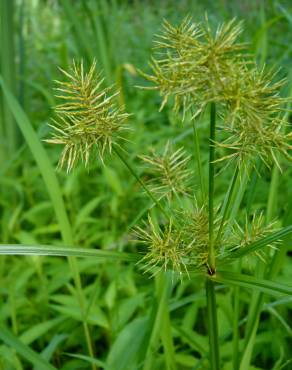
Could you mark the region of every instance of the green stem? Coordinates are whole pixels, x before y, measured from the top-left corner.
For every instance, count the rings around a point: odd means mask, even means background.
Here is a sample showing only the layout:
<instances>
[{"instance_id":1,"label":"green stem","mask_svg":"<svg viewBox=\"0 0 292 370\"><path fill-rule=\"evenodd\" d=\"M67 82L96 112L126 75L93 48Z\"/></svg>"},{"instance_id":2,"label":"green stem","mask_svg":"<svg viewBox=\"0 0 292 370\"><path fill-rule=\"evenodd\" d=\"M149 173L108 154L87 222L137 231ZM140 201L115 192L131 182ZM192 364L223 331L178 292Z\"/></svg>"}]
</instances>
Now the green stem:
<instances>
[{"instance_id":1,"label":"green stem","mask_svg":"<svg viewBox=\"0 0 292 370\"><path fill-rule=\"evenodd\" d=\"M210 370L220 370L219 352L218 329L217 319L216 302L216 298L214 286L214 282L207 278L206 285L207 310L208 318L208 326L209 340L210 352L209 350L210 358Z\"/></svg>"},{"instance_id":2,"label":"green stem","mask_svg":"<svg viewBox=\"0 0 292 370\"><path fill-rule=\"evenodd\" d=\"M214 162L215 158L215 148L214 143L215 139L216 119L216 105L212 101L210 109L210 128L209 151L209 255L208 259L209 269L210 274L214 274L216 269L215 268L215 261L214 240L214 186L215 166Z\"/></svg>"},{"instance_id":3,"label":"green stem","mask_svg":"<svg viewBox=\"0 0 292 370\"><path fill-rule=\"evenodd\" d=\"M231 184L225 197L222 209L223 214L220 225L219 230L217 235L216 240L220 240L221 235L223 230L223 228L229 209L233 195L234 191L238 176L239 170L237 166L233 176Z\"/></svg>"},{"instance_id":4,"label":"green stem","mask_svg":"<svg viewBox=\"0 0 292 370\"><path fill-rule=\"evenodd\" d=\"M259 177L259 175L263 166L263 163L258 159L256 163L256 167L254 171L252 173L250 186L246 197L247 198L246 203L246 213L248 216L251 212L252 206L254 204L254 200L255 194L256 194L255 189L258 183Z\"/></svg>"},{"instance_id":5,"label":"green stem","mask_svg":"<svg viewBox=\"0 0 292 370\"><path fill-rule=\"evenodd\" d=\"M129 171L134 177L142 187L144 189L146 193L149 197L164 215L168 220L170 218L168 214L161 205L161 204L158 199L154 196L145 184L141 179L136 172L124 157L121 152L120 152L116 146L113 146L113 149L119 158L124 164L128 169Z\"/></svg>"},{"instance_id":6,"label":"green stem","mask_svg":"<svg viewBox=\"0 0 292 370\"><path fill-rule=\"evenodd\" d=\"M234 304L233 325L233 344L232 342L233 353L232 357L233 361L233 368L234 370L238 370L239 368L239 338L240 340L239 333L239 325L238 325L240 317L240 287L238 286L234 288ZM241 272L242 261L240 258L237 264L237 266L236 271Z\"/></svg>"},{"instance_id":7,"label":"green stem","mask_svg":"<svg viewBox=\"0 0 292 370\"><path fill-rule=\"evenodd\" d=\"M200 150L199 139L197 130L195 122L195 120L193 120L193 127L194 147L194 152L195 158L197 165L198 174L200 179L200 186L202 197L203 203L206 198L206 193L204 179L202 167L202 163L201 159Z\"/></svg>"},{"instance_id":8,"label":"green stem","mask_svg":"<svg viewBox=\"0 0 292 370\"><path fill-rule=\"evenodd\" d=\"M174 358L174 351L170 329L168 327L167 333L163 333L165 326L169 320L168 301L170 293L171 285L171 278L169 274L164 272L160 272L155 278L155 291L154 300L152 305L152 309L150 314L148 331L145 336L142 347L143 349L141 359L144 363L143 370L149 370L153 369L154 354L159 346L159 340L161 336L163 344L166 353L164 354L169 354L169 344L166 350L165 343L165 334L170 337L168 338L171 348L171 358ZM173 367L175 367L175 363L173 359Z\"/></svg>"},{"instance_id":9,"label":"green stem","mask_svg":"<svg viewBox=\"0 0 292 370\"><path fill-rule=\"evenodd\" d=\"M249 310L248 319L245 332L244 345L244 350L241 361L240 370L245 370L249 369L252 357L253 349L257 331L259 324L261 311L264 301L263 293L256 294L253 294ZM285 247L282 245L279 251L276 251L268 267L261 263L259 264L258 271L259 278L265 277L268 279L273 280L276 276L285 257ZM267 219L267 223L272 221L276 207L279 176L279 170L275 164L272 174L272 177L268 200Z\"/></svg>"},{"instance_id":10,"label":"green stem","mask_svg":"<svg viewBox=\"0 0 292 370\"><path fill-rule=\"evenodd\" d=\"M214 162L215 156L215 145L214 147L216 124L216 107L213 101L210 108L210 124L209 159L209 231L209 243L208 266L208 274L212 275L216 274L214 243L214 186L215 166ZM214 282L207 278L206 285L207 308L208 316L208 331L210 351L210 364L211 370L219 370L220 366L219 359L220 361L219 352L218 332L217 317L216 298L214 286Z\"/></svg>"},{"instance_id":11,"label":"green stem","mask_svg":"<svg viewBox=\"0 0 292 370\"><path fill-rule=\"evenodd\" d=\"M3 79L10 90L14 92L16 90L15 75L15 61L14 38L15 30L14 25L15 5L13 0L2 0L0 3L0 35L1 45L0 66ZM12 113L7 104L6 105L1 95L0 102L0 114L1 118L0 123L1 144L0 149L0 162L1 164L10 159L17 148L17 132L15 122Z\"/></svg>"}]
</instances>

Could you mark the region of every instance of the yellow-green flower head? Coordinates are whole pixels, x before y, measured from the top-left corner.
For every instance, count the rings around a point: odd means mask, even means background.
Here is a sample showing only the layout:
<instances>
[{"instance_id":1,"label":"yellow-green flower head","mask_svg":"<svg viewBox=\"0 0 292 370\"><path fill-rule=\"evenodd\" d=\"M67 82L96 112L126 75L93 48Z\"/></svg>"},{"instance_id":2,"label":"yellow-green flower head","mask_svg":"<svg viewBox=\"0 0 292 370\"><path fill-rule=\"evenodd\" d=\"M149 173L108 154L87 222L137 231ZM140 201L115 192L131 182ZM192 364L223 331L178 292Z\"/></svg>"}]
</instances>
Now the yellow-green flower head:
<instances>
[{"instance_id":1,"label":"yellow-green flower head","mask_svg":"<svg viewBox=\"0 0 292 370\"><path fill-rule=\"evenodd\" d=\"M279 91L285 81L282 79L277 82L277 73L272 71L267 72L265 68L258 69L254 62L242 52L245 45L236 42L242 30L241 23L236 24L234 20L218 27L215 33L211 31L208 20L203 24L193 24L190 18L186 18L177 28L167 22L163 24L164 31L156 42L156 48L160 53L151 61L152 75L142 74L155 85L149 89L158 89L163 98L161 110L170 98L174 99L174 110L178 111L182 108L184 113L191 108L193 117L202 112L209 102L215 102L221 119L222 133L220 139L216 144L228 150L227 155L223 155L219 160L232 159L236 161L239 167L246 166L249 162L253 165L258 157L268 166L274 161L279 167L276 153L280 152L290 159L291 141L291 134L285 134L285 120L287 99L281 97Z\"/></svg>"},{"instance_id":2,"label":"yellow-green flower head","mask_svg":"<svg viewBox=\"0 0 292 370\"><path fill-rule=\"evenodd\" d=\"M150 215L148 215L148 222L144 222L143 227L136 227L135 232L135 236L137 237L137 241L146 245L148 250L140 262L148 268L145 270L150 272L154 275L158 271L162 270L166 271L168 269L176 271L180 273L187 272L185 261L188 252L181 246L179 232L178 234L171 220L167 225L161 226L155 223L152 219Z\"/></svg>"},{"instance_id":3,"label":"yellow-green flower head","mask_svg":"<svg viewBox=\"0 0 292 370\"><path fill-rule=\"evenodd\" d=\"M54 130L53 137L45 141L50 143L63 145L64 147L59 163L59 167L67 167L68 173L80 159L87 167L91 153L98 153L102 160L106 150L111 152L111 148L115 140L120 137L119 133L126 128L125 123L128 116L124 109L116 104L116 97L119 93L113 91L113 87L103 88L103 80L100 74L96 74L96 62L94 61L86 74L82 60L80 64L74 62L69 72L61 70L67 79L67 81L56 81L59 86L55 89L58 93L57 97L65 102L56 106L55 110L57 117L51 126Z\"/></svg>"},{"instance_id":4,"label":"yellow-green flower head","mask_svg":"<svg viewBox=\"0 0 292 370\"><path fill-rule=\"evenodd\" d=\"M206 19L205 24L194 24L188 16L177 28L165 21L163 25L163 33L159 36L154 48L158 49L157 56L153 57L150 66L152 70L152 75L142 74L145 78L154 83L155 86L149 89L158 89L163 98L161 109L162 109L170 97L174 97L174 110L177 111L182 108L184 112L192 107L196 114L200 113L209 101L216 101L221 99L221 91L225 84L228 84L232 75L232 71L237 69L237 66L241 64L241 51L245 45L236 43L238 37L242 30L241 23L236 24L234 20L226 24L220 25L214 35L212 32Z\"/></svg>"},{"instance_id":5,"label":"yellow-green flower head","mask_svg":"<svg viewBox=\"0 0 292 370\"><path fill-rule=\"evenodd\" d=\"M168 141L165 147L163 153L158 153L153 150L151 155L145 155L140 157L145 163L151 178L148 182L149 188L161 198L166 196L169 202L174 197L185 196L189 195L190 189L190 181L192 177L192 173L187 166L191 156L187 155L185 151L182 147L174 151L169 142Z\"/></svg>"},{"instance_id":6,"label":"yellow-green flower head","mask_svg":"<svg viewBox=\"0 0 292 370\"><path fill-rule=\"evenodd\" d=\"M286 114L287 110L285 106L289 100L280 96L278 91L286 80L273 81L277 73L271 72L267 72L263 67L262 69L242 67L238 72L238 77L229 85L225 87L224 94L225 95L224 102L225 109L221 115L222 120L224 125L223 129L227 134L227 138L222 142L216 144L227 149L231 152L219 160L232 159L236 159L239 166L245 165L249 163L253 165L258 157L268 166L274 162L280 167L277 158L276 153L282 153L286 158L291 159L290 150L292 149L291 144L291 134L286 134L285 130L288 125L286 121Z\"/></svg>"},{"instance_id":7,"label":"yellow-green flower head","mask_svg":"<svg viewBox=\"0 0 292 370\"><path fill-rule=\"evenodd\" d=\"M142 243L147 246L147 250L140 263L147 266L146 270L154 273L160 270L170 269L180 273L184 272L188 273L190 267L200 269L208 265L209 241L209 222L207 209L205 207L199 208L197 206L193 209L188 211L182 210L176 213L173 219L162 225L155 223L152 218L148 215L148 222L144 222L143 226L135 228L135 233L138 242ZM217 256L221 253L221 249L226 248L231 244L224 237L220 237L220 239L215 241L215 251ZM220 223L220 217L215 217L215 232L218 232Z\"/></svg>"},{"instance_id":8,"label":"yellow-green flower head","mask_svg":"<svg viewBox=\"0 0 292 370\"><path fill-rule=\"evenodd\" d=\"M246 217L244 225L240 226L237 222L233 231L237 246L231 249L245 248L250 244L259 240L267 236L272 233L275 229L275 221L265 225L265 218L263 212L257 212L252 215L252 219L251 221ZM264 248L263 250L259 250L254 253L252 253L261 259L261 260L265 261L265 256L268 250L269 249ZM267 246L272 249L276 249L281 242L277 241L266 245Z\"/></svg>"}]
</instances>

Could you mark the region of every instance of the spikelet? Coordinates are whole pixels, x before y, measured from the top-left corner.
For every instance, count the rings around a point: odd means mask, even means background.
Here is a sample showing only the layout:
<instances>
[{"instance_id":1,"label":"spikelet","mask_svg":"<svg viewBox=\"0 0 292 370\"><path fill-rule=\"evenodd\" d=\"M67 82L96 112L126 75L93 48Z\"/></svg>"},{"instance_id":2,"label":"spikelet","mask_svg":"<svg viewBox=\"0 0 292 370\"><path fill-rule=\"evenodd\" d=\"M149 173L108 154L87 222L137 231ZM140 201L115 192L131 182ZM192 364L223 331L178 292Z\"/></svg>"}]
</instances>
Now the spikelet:
<instances>
[{"instance_id":1,"label":"spikelet","mask_svg":"<svg viewBox=\"0 0 292 370\"><path fill-rule=\"evenodd\" d=\"M148 216L148 221L143 223L142 227L136 227L134 231L137 241L147 246L147 252L140 261L140 265L146 265L146 270L153 274L161 270L171 269L181 274L185 272L187 275L190 267L200 270L208 265L209 237L209 224L208 213L205 207L198 208L197 206L189 211L181 210L176 213L174 218L164 225L156 225L150 216ZM222 238L216 241L215 246L215 251L216 255L220 255L222 247L226 248L228 245L228 241ZM215 223L215 232L219 230L220 219L216 216Z\"/></svg>"},{"instance_id":2,"label":"spikelet","mask_svg":"<svg viewBox=\"0 0 292 370\"><path fill-rule=\"evenodd\" d=\"M80 159L87 167L91 153L98 152L102 160L106 150L111 151L112 143L119 137L118 133L126 128L125 124L128 114L124 112L124 109L117 106L115 100L118 93L113 91L113 88L102 88L103 80L100 74L96 74L96 64L95 60L86 74L82 60L80 64L73 62L70 72L60 69L67 79L65 82L57 81L57 97L65 102L57 106L55 110L57 117L50 126L54 129L53 137L45 141L55 144L60 144L64 146L59 163L59 167L67 166L67 172L71 171Z\"/></svg>"},{"instance_id":3,"label":"spikelet","mask_svg":"<svg viewBox=\"0 0 292 370\"><path fill-rule=\"evenodd\" d=\"M136 241L148 246L147 247L147 251L143 258L140 260L140 264L146 265L146 272L150 272L153 275L161 270L171 269L180 273L187 272L185 261L187 257L187 251L183 249L180 240L180 235L175 228L172 221L162 227L162 226L154 224L154 223L150 215L148 215L148 222L144 222L143 227L136 227L135 230Z\"/></svg>"},{"instance_id":4,"label":"spikelet","mask_svg":"<svg viewBox=\"0 0 292 370\"><path fill-rule=\"evenodd\" d=\"M225 94L225 103L227 107L227 112L222 118L225 122L223 129L227 134L227 138L221 142L217 142L217 145L228 149L232 152L218 160L236 160L239 167L245 166L248 163L254 166L258 157L269 167L273 162L280 168L277 158L277 153L281 153L287 158L291 160L291 156L288 152L292 149L291 142L291 134L285 134L285 112L286 114L285 104L290 100L279 95L279 90L286 80L281 80L274 83L276 73L271 71L267 72L264 68L258 71L256 68L248 69L246 67L241 69L240 74L235 82L226 87Z\"/></svg>"},{"instance_id":5,"label":"spikelet","mask_svg":"<svg viewBox=\"0 0 292 370\"><path fill-rule=\"evenodd\" d=\"M232 76L232 71L237 69L241 62L241 51L245 46L235 42L243 29L241 23L236 24L234 20L218 27L217 32L213 35L211 31L207 20L205 25L192 23L191 18L187 17L177 28L164 21L163 34L159 36L155 44L155 49L158 49L157 56L153 57L150 64L152 71L152 75L143 73L141 74L155 85L149 89L158 89L163 98L161 108L162 109L171 96L174 98L174 109L177 113L181 108L184 113L191 108L195 111L195 115L199 114L205 107L208 102L221 100L222 96L221 91L227 83L228 85Z\"/></svg>"},{"instance_id":6,"label":"spikelet","mask_svg":"<svg viewBox=\"0 0 292 370\"><path fill-rule=\"evenodd\" d=\"M272 222L266 225L265 225L263 212L262 212L252 214L252 219L250 222L246 217L245 223L242 228L239 224L236 224L235 229L233 230L235 238L238 240L236 249L239 248L244 248L250 244L267 236L275 230L274 225L275 227L275 222ZM265 256L266 250L259 250L253 253L255 255L265 262ZM280 241L276 241L267 245L269 248L276 249Z\"/></svg>"},{"instance_id":7,"label":"spikelet","mask_svg":"<svg viewBox=\"0 0 292 370\"><path fill-rule=\"evenodd\" d=\"M172 200L174 196L178 198L180 195L189 195L190 187L191 172L187 167L190 157L186 155L185 149L181 148L175 151L172 148L169 142L167 142L163 154L158 154L153 149L152 155L148 156L144 155L139 157L145 162L148 171L152 177L148 184L151 191L157 194L160 198L167 197L168 201Z\"/></svg>"}]
</instances>

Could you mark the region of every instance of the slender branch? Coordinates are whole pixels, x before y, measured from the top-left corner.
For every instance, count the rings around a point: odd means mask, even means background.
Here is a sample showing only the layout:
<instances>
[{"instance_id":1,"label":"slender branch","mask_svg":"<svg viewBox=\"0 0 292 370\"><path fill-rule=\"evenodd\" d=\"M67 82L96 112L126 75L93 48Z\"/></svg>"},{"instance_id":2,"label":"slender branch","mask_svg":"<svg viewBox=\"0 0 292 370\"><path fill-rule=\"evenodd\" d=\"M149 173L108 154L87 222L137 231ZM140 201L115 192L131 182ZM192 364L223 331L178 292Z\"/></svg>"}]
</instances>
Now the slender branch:
<instances>
[{"instance_id":1,"label":"slender branch","mask_svg":"<svg viewBox=\"0 0 292 370\"><path fill-rule=\"evenodd\" d=\"M206 198L206 193L204 179L202 167L202 163L201 159L200 150L199 139L197 130L194 118L193 120L193 127L194 147L194 152L195 158L197 165L198 174L200 179L200 187L203 200L203 202Z\"/></svg>"},{"instance_id":2,"label":"slender branch","mask_svg":"<svg viewBox=\"0 0 292 370\"><path fill-rule=\"evenodd\" d=\"M158 199L154 196L143 181L138 175L132 167L124 157L121 152L120 152L116 146L113 146L113 149L119 158L124 164L128 169L129 171L134 177L142 187L145 191L146 193L149 197L160 210L164 215L168 220L170 218L168 214L162 206Z\"/></svg>"},{"instance_id":3,"label":"slender branch","mask_svg":"<svg viewBox=\"0 0 292 370\"><path fill-rule=\"evenodd\" d=\"M209 243L208 266L208 275L211 276L216 273L214 243L214 179L215 173L214 169L215 149L214 144L215 140L216 120L216 107L213 101L210 108L210 124L209 159L209 231ZM217 310L216 303L216 298L214 286L214 282L207 277L206 286L207 308L209 345L210 347L210 370L220 370L219 344L218 337Z\"/></svg>"},{"instance_id":4,"label":"slender branch","mask_svg":"<svg viewBox=\"0 0 292 370\"><path fill-rule=\"evenodd\" d=\"M216 302L216 298L214 286L214 282L207 278L206 283L206 292L207 304L208 324L209 342L210 350L209 354L210 362L210 370L219 370L220 368L219 346L218 335L218 330Z\"/></svg>"},{"instance_id":5,"label":"slender branch","mask_svg":"<svg viewBox=\"0 0 292 370\"><path fill-rule=\"evenodd\" d=\"M240 336L238 323L240 319L240 287L236 285L233 292L234 296L233 311L234 312L233 317L233 336L232 343L233 353L232 357L233 367L234 370L239 369L239 355L240 357L239 348L239 344ZM241 272L242 261L240 258L237 264L237 266L236 271Z\"/></svg>"},{"instance_id":6,"label":"slender branch","mask_svg":"<svg viewBox=\"0 0 292 370\"><path fill-rule=\"evenodd\" d=\"M220 224L218 233L216 239L216 241L220 240L221 235L223 230L223 228L229 209L231 202L231 201L237 180L239 172L239 170L237 166L233 176L231 184L225 197L222 209L223 211L223 215Z\"/></svg>"},{"instance_id":7,"label":"slender branch","mask_svg":"<svg viewBox=\"0 0 292 370\"><path fill-rule=\"evenodd\" d=\"M209 271L211 275L215 273L215 261L214 240L214 184L215 166L214 162L215 158L215 148L214 143L215 139L216 119L216 105L212 101L210 109L210 124L209 159L209 258L208 256Z\"/></svg>"}]
</instances>

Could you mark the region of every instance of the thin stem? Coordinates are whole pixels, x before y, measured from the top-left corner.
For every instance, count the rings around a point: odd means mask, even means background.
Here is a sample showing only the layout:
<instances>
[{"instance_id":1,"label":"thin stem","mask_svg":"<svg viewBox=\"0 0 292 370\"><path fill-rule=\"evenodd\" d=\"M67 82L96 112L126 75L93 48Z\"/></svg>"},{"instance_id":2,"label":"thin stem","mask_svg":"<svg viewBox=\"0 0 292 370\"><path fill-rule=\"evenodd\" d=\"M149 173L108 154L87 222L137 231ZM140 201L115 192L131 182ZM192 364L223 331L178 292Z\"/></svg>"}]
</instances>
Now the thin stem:
<instances>
[{"instance_id":1,"label":"thin stem","mask_svg":"<svg viewBox=\"0 0 292 370\"><path fill-rule=\"evenodd\" d=\"M220 239L223 229L224 224L227 217L227 216L233 195L235 187L236 182L238 177L239 171L238 167L237 166L233 176L231 184L225 197L222 209L223 211L223 215L220 223L219 230L217 235L216 240L220 240Z\"/></svg>"},{"instance_id":2,"label":"thin stem","mask_svg":"<svg viewBox=\"0 0 292 370\"><path fill-rule=\"evenodd\" d=\"M209 231L209 243L208 266L208 274L212 275L216 274L214 243L214 186L215 166L214 162L215 156L215 148L214 144L215 140L216 120L216 107L213 101L210 108L210 124L209 159ZM208 330L210 350L210 362L211 370L219 370L220 366L219 359L220 361L219 353L218 330L217 317L216 298L214 286L214 282L207 278L206 285L207 308L208 316Z\"/></svg>"},{"instance_id":3,"label":"thin stem","mask_svg":"<svg viewBox=\"0 0 292 370\"><path fill-rule=\"evenodd\" d=\"M89 354L92 359L96 358L95 357L92 340L89 328L87 321L85 310L85 299L79 271L77 263L76 258L71 256L72 257L68 257L68 261L69 263L70 269L73 275L74 284L76 289L76 293L79 305L82 318L83 329L84 331L86 341ZM96 369L96 365L92 363L92 369L94 370Z\"/></svg>"},{"instance_id":4,"label":"thin stem","mask_svg":"<svg viewBox=\"0 0 292 370\"><path fill-rule=\"evenodd\" d=\"M198 174L200 179L200 187L203 200L203 202L206 198L206 193L204 179L202 167L202 163L201 159L200 150L199 139L197 130L194 118L193 120L193 126L194 146L194 152L195 158L197 165Z\"/></svg>"},{"instance_id":5,"label":"thin stem","mask_svg":"<svg viewBox=\"0 0 292 370\"><path fill-rule=\"evenodd\" d=\"M234 370L238 370L239 368L239 338L240 340L239 331L239 327L238 325L240 317L240 287L238 286L234 288L234 301L233 328L233 344L232 342L233 353L232 357L233 363L233 368ZM242 261L240 258L237 264L237 266L236 271L240 272L241 270Z\"/></svg>"},{"instance_id":6,"label":"thin stem","mask_svg":"<svg viewBox=\"0 0 292 370\"><path fill-rule=\"evenodd\" d=\"M207 302L208 324L209 342L210 350L209 355L210 353L210 370L219 370L220 368L219 352L218 329L217 319L216 302L216 298L214 286L214 282L207 278L206 283L206 294Z\"/></svg>"},{"instance_id":7,"label":"thin stem","mask_svg":"<svg viewBox=\"0 0 292 370\"><path fill-rule=\"evenodd\" d=\"M209 151L209 255L208 259L209 269L210 274L215 273L215 261L214 240L214 186L215 166L214 162L215 158L215 148L214 143L215 139L216 119L216 106L213 101L210 108L210 128Z\"/></svg>"},{"instance_id":8,"label":"thin stem","mask_svg":"<svg viewBox=\"0 0 292 370\"><path fill-rule=\"evenodd\" d=\"M264 301L263 293L253 294L249 310L247 325L245 330L244 349L239 370L245 370L249 368L252 356L253 349L259 322L261 312ZM268 279L273 280L276 276L285 257L285 246L283 245L274 255L268 266L265 266L262 262L257 269L259 277L265 277ZM267 222L271 221L273 217L273 212L276 207L278 184L279 171L276 165L272 173L272 177L268 200Z\"/></svg>"},{"instance_id":9,"label":"thin stem","mask_svg":"<svg viewBox=\"0 0 292 370\"><path fill-rule=\"evenodd\" d=\"M146 185L141 179L129 163L124 157L120 151L118 150L116 146L113 146L113 149L119 158L124 164L128 169L130 172L142 187L145 191L146 193L149 197L156 205L164 215L168 220L170 218L168 214L161 205L161 204L157 198L153 195Z\"/></svg>"},{"instance_id":10,"label":"thin stem","mask_svg":"<svg viewBox=\"0 0 292 370\"><path fill-rule=\"evenodd\" d=\"M149 324L149 328L144 338L143 344L142 348L143 348L141 359L144 363L143 370L151 370L153 367L153 356L159 344L159 339L162 334L163 328L165 324L165 314L169 316L169 311L167 314L168 306L168 299L170 292L171 282L169 274L164 272L160 272L155 278L155 292L154 299L150 316Z\"/></svg>"}]
</instances>

